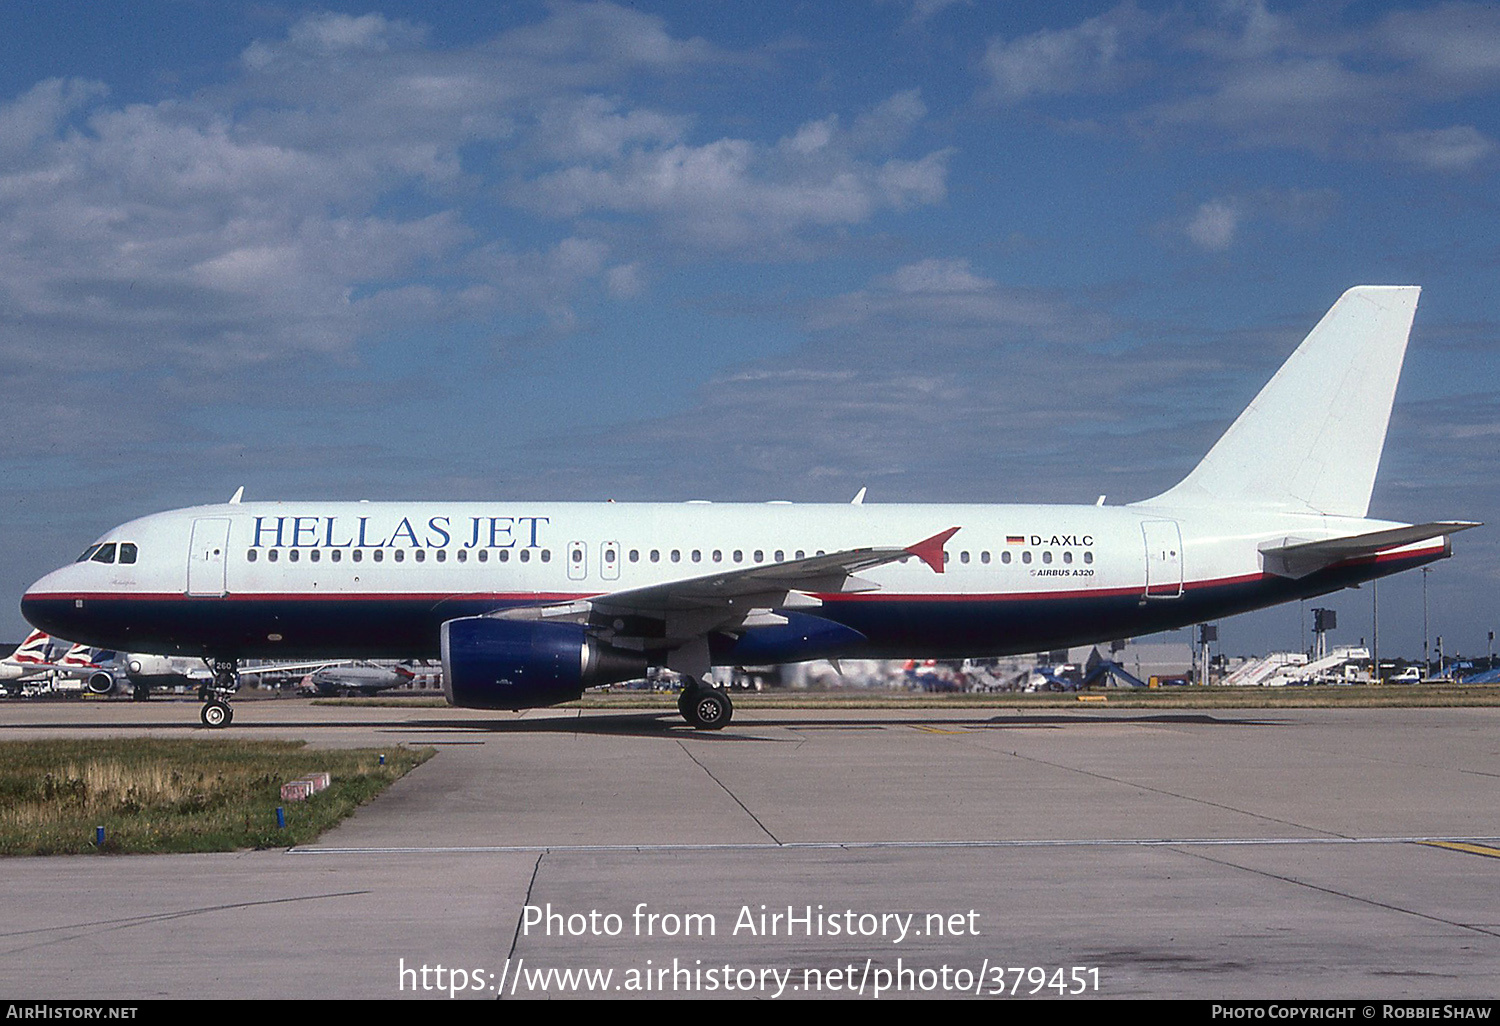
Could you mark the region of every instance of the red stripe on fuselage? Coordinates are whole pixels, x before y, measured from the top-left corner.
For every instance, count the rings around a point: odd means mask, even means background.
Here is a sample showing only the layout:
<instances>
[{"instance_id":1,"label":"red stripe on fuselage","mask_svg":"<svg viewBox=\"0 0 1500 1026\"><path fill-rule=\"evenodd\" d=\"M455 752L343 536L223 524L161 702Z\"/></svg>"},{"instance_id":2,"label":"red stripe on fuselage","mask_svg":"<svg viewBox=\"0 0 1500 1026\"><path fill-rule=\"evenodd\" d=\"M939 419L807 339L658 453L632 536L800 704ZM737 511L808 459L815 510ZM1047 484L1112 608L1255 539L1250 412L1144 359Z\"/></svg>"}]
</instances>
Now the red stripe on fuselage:
<instances>
[{"instance_id":1,"label":"red stripe on fuselage","mask_svg":"<svg viewBox=\"0 0 1500 1026\"><path fill-rule=\"evenodd\" d=\"M180 592L163 593L125 592L28 593L27 598L102 601L129 599L135 601L310 601L314 602L486 600L500 602L548 603L584 600L605 596L607 592L554 593L398 592L271 592L267 593L237 592L222 596L189 596ZM846 602L986 602L1067 599L1144 594L1144 584L1121 587L1023 591L991 593L817 593L818 599ZM1418 550L1352 558L1323 568L1321 572L1346 567L1413 559L1444 554L1446 546L1440 545ZM1278 579L1278 575L1260 572L1241 575L1183 582L1184 592Z\"/></svg>"}]
</instances>

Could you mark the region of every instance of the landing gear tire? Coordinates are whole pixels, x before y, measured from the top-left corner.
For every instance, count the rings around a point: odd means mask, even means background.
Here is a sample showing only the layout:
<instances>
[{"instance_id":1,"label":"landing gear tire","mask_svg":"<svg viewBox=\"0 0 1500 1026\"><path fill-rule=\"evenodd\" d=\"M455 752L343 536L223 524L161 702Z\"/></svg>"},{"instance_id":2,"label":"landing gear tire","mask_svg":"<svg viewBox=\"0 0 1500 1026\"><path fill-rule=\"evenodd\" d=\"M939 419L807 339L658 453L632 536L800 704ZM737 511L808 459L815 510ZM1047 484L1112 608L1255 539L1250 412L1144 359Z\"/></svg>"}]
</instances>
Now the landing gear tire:
<instances>
[{"instance_id":1,"label":"landing gear tire","mask_svg":"<svg viewBox=\"0 0 1500 1026\"><path fill-rule=\"evenodd\" d=\"M728 725L732 719L733 707L728 695L720 690L711 688L697 688L693 696L686 717L691 725L701 730L718 730Z\"/></svg>"},{"instance_id":2,"label":"landing gear tire","mask_svg":"<svg viewBox=\"0 0 1500 1026\"><path fill-rule=\"evenodd\" d=\"M229 725L232 721L233 715L232 708L225 702L215 700L207 703L201 711L201 719L204 725L213 728L221 728Z\"/></svg>"},{"instance_id":3,"label":"landing gear tire","mask_svg":"<svg viewBox=\"0 0 1500 1026\"><path fill-rule=\"evenodd\" d=\"M692 711L692 700L695 689L689 688L684 688L679 694L677 701L677 707L680 715L690 723L693 723Z\"/></svg>"}]
</instances>

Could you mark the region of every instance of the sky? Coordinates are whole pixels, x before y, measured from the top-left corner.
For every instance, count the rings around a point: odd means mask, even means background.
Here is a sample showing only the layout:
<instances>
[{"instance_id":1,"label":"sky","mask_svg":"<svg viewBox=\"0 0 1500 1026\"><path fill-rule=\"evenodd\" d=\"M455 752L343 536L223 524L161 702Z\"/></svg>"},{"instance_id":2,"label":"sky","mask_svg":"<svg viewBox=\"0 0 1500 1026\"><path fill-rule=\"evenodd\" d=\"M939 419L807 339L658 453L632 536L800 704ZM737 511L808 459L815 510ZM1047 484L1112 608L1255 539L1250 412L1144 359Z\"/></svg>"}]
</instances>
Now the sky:
<instances>
[{"instance_id":1,"label":"sky","mask_svg":"<svg viewBox=\"0 0 1500 1026\"><path fill-rule=\"evenodd\" d=\"M233 3L163 0L148 4L62 2L0 5L0 538L0 638L25 634L17 603L26 586L116 523L162 509L226 500L242 484L247 499L573 499L845 502L864 486L871 502L1128 502L1158 493L1184 476L1344 289L1362 283L1424 286L1370 514L1396 520L1500 520L1500 325L1494 304L1500 251L1500 6L1484 3L972 3L959 0L784 2ZM1465 533L1425 580L1429 631L1450 653L1483 654L1497 618L1500 548L1493 526ZM1412 572L1379 587L1381 656L1421 654L1424 580ZM1294 605L1221 623L1221 648L1238 654L1303 645L1307 613ZM1356 643L1373 631L1369 586L1315 602L1340 611L1335 643Z\"/></svg>"}]
</instances>

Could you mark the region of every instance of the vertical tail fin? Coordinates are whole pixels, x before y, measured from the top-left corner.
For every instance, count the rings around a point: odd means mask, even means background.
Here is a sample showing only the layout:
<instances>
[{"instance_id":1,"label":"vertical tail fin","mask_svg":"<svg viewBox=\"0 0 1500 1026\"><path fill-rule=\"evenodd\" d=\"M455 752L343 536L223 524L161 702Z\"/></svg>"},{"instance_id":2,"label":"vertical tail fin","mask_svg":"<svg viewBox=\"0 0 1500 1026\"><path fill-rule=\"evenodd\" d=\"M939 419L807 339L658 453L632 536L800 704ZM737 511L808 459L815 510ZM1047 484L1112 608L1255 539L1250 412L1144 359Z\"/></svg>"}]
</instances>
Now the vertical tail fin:
<instances>
[{"instance_id":1,"label":"vertical tail fin","mask_svg":"<svg viewBox=\"0 0 1500 1026\"><path fill-rule=\"evenodd\" d=\"M60 666L79 669L97 667L95 656L97 650L82 644L74 644L69 650L59 661Z\"/></svg>"},{"instance_id":2,"label":"vertical tail fin","mask_svg":"<svg viewBox=\"0 0 1500 1026\"><path fill-rule=\"evenodd\" d=\"M10 663L27 664L42 664L49 661L50 653L51 639L45 632L38 630L33 630L15 651L5 661Z\"/></svg>"},{"instance_id":3,"label":"vertical tail fin","mask_svg":"<svg viewBox=\"0 0 1500 1026\"><path fill-rule=\"evenodd\" d=\"M1415 286L1361 286L1350 289L1340 298L1192 472L1175 487L1138 505L1193 507L1215 505L1356 517L1366 517L1386 434L1391 408L1420 289Z\"/></svg>"}]
</instances>

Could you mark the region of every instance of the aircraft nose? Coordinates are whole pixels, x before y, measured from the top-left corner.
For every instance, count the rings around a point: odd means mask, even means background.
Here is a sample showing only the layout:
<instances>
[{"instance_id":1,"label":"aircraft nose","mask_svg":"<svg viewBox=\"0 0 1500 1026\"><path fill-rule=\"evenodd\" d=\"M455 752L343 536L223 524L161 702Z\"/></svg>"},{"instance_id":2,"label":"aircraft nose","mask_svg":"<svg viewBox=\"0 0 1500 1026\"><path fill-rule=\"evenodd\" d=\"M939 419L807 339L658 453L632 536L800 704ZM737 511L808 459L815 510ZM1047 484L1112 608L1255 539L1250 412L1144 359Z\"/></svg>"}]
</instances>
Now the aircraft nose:
<instances>
[{"instance_id":1,"label":"aircraft nose","mask_svg":"<svg viewBox=\"0 0 1500 1026\"><path fill-rule=\"evenodd\" d=\"M65 578L65 570L57 570L44 576L27 589L21 600L21 612L26 621L34 627L56 636L69 637L69 628L76 623L83 610L84 600L68 593Z\"/></svg>"}]
</instances>

